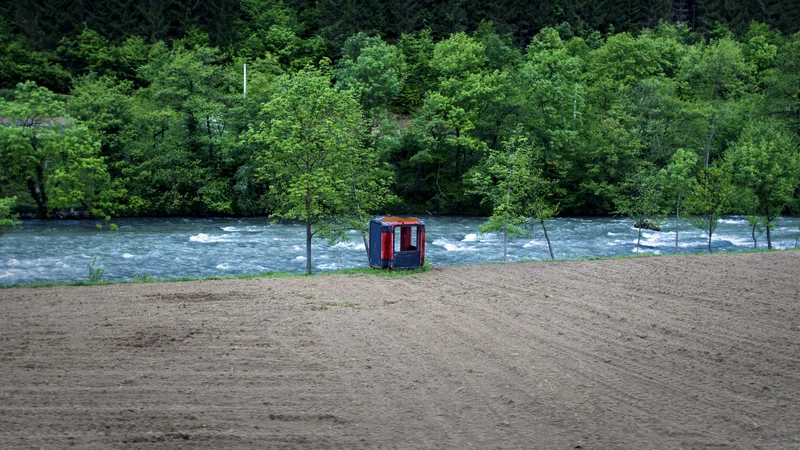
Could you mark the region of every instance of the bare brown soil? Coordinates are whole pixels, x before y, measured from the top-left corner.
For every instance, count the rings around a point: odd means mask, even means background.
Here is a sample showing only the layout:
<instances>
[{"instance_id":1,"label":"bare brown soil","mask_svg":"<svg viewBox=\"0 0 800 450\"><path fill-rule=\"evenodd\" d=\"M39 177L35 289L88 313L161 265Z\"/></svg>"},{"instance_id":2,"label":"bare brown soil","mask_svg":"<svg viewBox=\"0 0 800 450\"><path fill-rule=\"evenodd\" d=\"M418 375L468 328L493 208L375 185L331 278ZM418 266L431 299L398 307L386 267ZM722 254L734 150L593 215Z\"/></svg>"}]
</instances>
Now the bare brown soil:
<instances>
[{"instance_id":1,"label":"bare brown soil","mask_svg":"<svg viewBox=\"0 0 800 450\"><path fill-rule=\"evenodd\" d=\"M438 268L426 273L394 279L371 275L103 286L0 290L0 446L7 448L326 448L526 448L561 449L733 448L800 449L800 252L761 254L644 258L606 261L534 263Z\"/></svg>"}]
</instances>

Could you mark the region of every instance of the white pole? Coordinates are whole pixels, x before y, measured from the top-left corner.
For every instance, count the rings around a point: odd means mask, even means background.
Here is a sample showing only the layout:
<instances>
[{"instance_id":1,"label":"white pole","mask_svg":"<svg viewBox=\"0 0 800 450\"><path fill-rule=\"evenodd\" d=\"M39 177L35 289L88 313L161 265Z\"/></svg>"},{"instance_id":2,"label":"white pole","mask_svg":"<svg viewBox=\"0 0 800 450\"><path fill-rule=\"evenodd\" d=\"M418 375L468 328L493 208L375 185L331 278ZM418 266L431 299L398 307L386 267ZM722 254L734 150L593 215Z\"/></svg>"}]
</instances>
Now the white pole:
<instances>
[{"instance_id":1,"label":"white pole","mask_svg":"<svg viewBox=\"0 0 800 450\"><path fill-rule=\"evenodd\" d=\"M247 65L243 63L243 81L244 79L243 87L243 91L244 101L246 105L247 82L247 71L246 69Z\"/></svg>"},{"instance_id":2,"label":"white pole","mask_svg":"<svg viewBox=\"0 0 800 450\"><path fill-rule=\"evenodd\" d=\"M574 104L573 113L573 119L576 119L577 115L577 98L578 84L576 81L575 86Z\"/></svg>"}]
</instances>

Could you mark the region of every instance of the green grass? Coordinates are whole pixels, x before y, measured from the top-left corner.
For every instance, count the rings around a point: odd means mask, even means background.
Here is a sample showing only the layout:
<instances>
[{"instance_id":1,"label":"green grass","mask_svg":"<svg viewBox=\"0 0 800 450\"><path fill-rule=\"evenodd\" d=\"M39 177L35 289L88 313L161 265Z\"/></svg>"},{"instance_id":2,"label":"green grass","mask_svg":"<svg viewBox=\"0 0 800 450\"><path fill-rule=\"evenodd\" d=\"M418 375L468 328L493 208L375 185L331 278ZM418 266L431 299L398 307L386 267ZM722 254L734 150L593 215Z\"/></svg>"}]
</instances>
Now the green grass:
<instances>
[{"instance_id":1,"label":"green grass","mask_svg":"<svg viewBox=\"0 0 800 450\"><path fill-rule=\"evenodd\" d=\"M337 275L343 274L348 275L357 274L378 275L389 278L401 277L416 274L423 273L432 270L432 265L426 261L424 265L418 269L398 270L376 269L370 267L368 268L360 268L342 269L321 274L320 275L334 274Z\"/></svg>"},{"instance_id":2,"label":"green grass","mask_svg":"<svg viewBox=\"0 0 800 450\"><path fill-rule=\"evenodd\" d=\"M154 278L149 274L137 277L132 280L100 281L93 282L87 281L18 283L6 285L0 285L0 289L21 288L31 288L65 286L87 286L155 283L162 283L196 281L203 281L244 279L263 279L297 277L305 277L309 275L296 273L273 271L264 273L223 276L195 277ZM361 268L343 269L313 274L309 276L348 275L373 275L388 278L394 278L423 273L431 270L433 266L427 262L421 268L406 270L391 270L368 268Z\"/></svg>"}]
</instances>

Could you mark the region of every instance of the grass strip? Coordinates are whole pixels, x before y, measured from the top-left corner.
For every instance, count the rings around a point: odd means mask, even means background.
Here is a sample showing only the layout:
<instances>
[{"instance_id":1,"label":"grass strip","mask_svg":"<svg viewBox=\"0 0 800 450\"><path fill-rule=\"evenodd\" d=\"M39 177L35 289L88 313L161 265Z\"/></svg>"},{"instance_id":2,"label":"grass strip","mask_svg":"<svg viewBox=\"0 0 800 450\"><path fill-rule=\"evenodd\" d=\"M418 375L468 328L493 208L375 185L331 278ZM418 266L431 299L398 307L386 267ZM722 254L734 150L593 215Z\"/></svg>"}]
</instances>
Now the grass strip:
<instances>
[{"instance_id":1,"label":"grass strip","mask_svg":"<svg viewBox=\"0 0 800 450\"><path fill-rule=\"evenodd\" d=\"M427 261L423 266L417 269L401 270L392 270L368 268L358 268L342 269L308 275L299 273L272 271L263 273L222 276L196 277L192 276L168 278L157 278L147 275L129 280L113 280L92 282L83 280L64 282L43 282L19 283L4 285L0 285L0 289L21 288L57 287L66 286L89 286L155 283L163 283L197 281L264 279L296 277L340 275L373 275L388 278L394 278L429 272L434 267Z\"/></svg>"}]
</instances>

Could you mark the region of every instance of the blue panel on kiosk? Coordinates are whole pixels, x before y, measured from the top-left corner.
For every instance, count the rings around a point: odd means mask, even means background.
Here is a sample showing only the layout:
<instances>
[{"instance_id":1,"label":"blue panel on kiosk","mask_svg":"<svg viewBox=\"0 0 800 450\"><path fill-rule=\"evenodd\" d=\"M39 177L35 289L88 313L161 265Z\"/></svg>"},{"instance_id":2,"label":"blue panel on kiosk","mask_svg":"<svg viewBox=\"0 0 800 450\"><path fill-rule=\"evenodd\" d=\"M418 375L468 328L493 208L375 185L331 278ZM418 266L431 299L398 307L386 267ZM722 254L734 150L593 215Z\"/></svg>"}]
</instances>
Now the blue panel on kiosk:
<instances>
[{"instance_id":1,"label":"blue panel on kiosk","mask_svg":"<svg viewBox=\"0 0 800 450\"><path fill-rule=\"evenodd\" d=\"M381 258L381 241L382 225L379 219L374 219L370 222L369 233L369 262L371 267L380 268L384 268L388 267L388 262L385 263Z\"/></svg>"}]
</instances>

